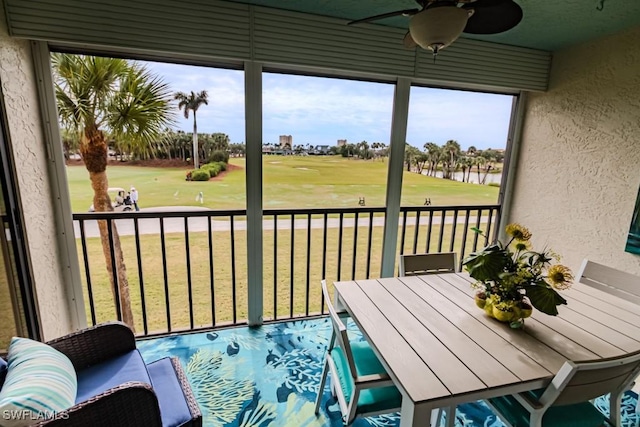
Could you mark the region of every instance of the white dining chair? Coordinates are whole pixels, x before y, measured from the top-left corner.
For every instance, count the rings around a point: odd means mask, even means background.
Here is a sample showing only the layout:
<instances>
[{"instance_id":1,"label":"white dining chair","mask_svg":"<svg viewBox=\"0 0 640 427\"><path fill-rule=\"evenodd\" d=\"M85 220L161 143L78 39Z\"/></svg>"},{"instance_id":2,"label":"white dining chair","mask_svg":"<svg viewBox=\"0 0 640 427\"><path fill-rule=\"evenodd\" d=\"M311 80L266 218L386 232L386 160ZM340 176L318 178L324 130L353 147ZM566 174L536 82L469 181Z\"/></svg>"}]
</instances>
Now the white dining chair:
<instances>
[{"instance_id":1,"label":"white dining chair","mask_svg":"<svg viewBox=\"0 0 640 427\"><path fill-rule=\"evenodd\" d=\"M585 427L599 427L606 423L616 426L621 426L621 399L624 392L640 371L640 350L623 356L603 360L579 362L566 361L546 388L518 394L489 399L487 403L507 426L556 427L571 425ZM610 414L608 418L589 401L610 392Z\"/></svg>"},{"instance_id":2,"label":"white dining chair","mask_svg":"<svg viewBox=\"0 0 640 427\"><path fill-rule=\"evenodd\" d=\"M445 252L442 253L401 254L399 260L399 276L418 275L439 273L456 272L456 258L457 256L455 252Z\"/></svg>"},{"instance_id":3,"label":"white dining chair","mask_svg":"<svg viewBox=\"0 0 640 427\"><path fill-rule=\"evenodd\" d=\"M640 277L599 263L584 259L576 277L575 281L598 289L617 296L640 305Z\"/></svg>"},{"instance_id":4,"label":"white dining chair","mask_svg":"<svg viewBox=\"0 0 640 427\"><path fill-rule=\"evenodd\" d=\"M318 414L328 373L331 372L331 387L337 399L345 424L350 425L357 416L364 416L395 412L399 411L402 399L401 395L370 346L366 341L351 342L348 337L346 325L333 306L326 282L322 280L322 290L328 309L333 329L331 338L329 342L319 388L316 400L315 413Z\"/></svg>"},{"instance_id":5,"label":"white dining chair","mask_svg":"<svg viewBox=\"0 0 640 427\"><path fill-rule=\"evenodd\" d=\"M321 284L325 301L327 305L333 329L328 346L315 406L315 415L319 413L323 392L328 374L331 373L331 389L338 402L345 424L349 425L359 416L369 416L400 411L402 396L367 341L349 341L344 313L336 310L331 300L326 281L322 279ZM455 427L455 406L445 408L439 408L432 411L429 426L439 426L443 416L445 417L446 427Z\"/></svg>"},{"instance_id":6,"label":"white dining chair","mask_svg":"<svg viewBox=\"0 0 640 427\"><path fill-rule=\"evenodd\" d=\"M617 296L640 305L640 277L587 259L585 257L576 276L575 281ZM636 406L636 413L640 413L640 398ZM636 383L634 389L640 396L640 387Z\"/></svg>"}]
</instances>

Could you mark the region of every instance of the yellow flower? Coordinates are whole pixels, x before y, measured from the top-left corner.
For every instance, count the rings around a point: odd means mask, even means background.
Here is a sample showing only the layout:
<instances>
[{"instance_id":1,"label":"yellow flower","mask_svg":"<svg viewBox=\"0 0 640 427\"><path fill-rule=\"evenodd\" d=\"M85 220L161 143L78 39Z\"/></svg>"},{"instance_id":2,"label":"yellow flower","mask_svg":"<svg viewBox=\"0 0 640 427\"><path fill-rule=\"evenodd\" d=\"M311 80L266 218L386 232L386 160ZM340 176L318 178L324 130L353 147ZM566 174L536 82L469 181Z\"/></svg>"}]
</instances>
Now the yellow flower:
<instances>
[{"instance_id":1,"label":"yellow flower","mask_svg":"<svg viewBox=\"0 0 640 427\"><path fill-rule=\"evenodd\" d=\"M525 227L517 223L513 223L506 226L506 233L512 237L516 240L521 242L528 241L532 235L530 231Z\"/></svg>"},{"instance_id":2,"label":"yellow flower","mask_svg":"<svg viewBox=\"0 0 640 427\"><path fill-rule=\"evenodd\" d=\"M529 242L525 241L521 242L517 242L515 245L515 249L520 252L524 251L529 250L531 246Z\"/></svg>"},{"instance_id":3,"label":"yellow flower","mask_svg":"<svg viewBox=\"0 0 640 427\"><path fill-rule=\"evenodd\" d=\"M574 278L571 271L568 267L558 264L556 264L549 268L548 273L548 278L551 283L552 287L559 290L564 290L569 288Z\"/></svg>"}]
</instances>

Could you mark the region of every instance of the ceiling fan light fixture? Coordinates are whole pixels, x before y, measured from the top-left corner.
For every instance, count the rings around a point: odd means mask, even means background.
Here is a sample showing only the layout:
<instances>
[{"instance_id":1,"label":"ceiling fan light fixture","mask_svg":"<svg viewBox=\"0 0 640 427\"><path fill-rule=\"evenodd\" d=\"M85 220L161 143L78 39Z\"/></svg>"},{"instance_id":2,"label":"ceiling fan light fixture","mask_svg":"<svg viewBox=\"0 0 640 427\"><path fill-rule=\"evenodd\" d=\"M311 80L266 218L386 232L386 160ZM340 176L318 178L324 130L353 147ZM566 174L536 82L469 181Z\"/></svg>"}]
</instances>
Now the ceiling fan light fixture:
<instances>
[{"instance_id":1,"label":"ceiling fan light fixture","mask_svg":"<svg viewBox=\"0 0 640 427\"><path fill-rule=\"evenodd\" d=\"M467 23L468 18L473 14L473 9L465 9L454 6L441 6L426 9L414 15L411 19L409 25L409 29L411 36L416 43L424 49L428 49L436 53L445 48L455 41L462 33Z\"/></svg>"}]
</instances>

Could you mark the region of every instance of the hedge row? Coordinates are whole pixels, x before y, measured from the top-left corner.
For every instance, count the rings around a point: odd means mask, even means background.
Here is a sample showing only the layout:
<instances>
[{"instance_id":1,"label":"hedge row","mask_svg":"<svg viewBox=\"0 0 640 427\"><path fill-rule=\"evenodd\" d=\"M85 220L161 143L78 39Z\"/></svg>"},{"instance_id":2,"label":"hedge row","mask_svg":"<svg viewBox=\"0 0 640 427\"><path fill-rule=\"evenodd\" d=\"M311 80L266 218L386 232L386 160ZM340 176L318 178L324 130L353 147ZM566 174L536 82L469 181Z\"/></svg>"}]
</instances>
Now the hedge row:
<instances>
[{"instance_id":1,"label":"hedge row","mask_svg":"<svg viewBox=\"0 0 640 427\"><path fill-rule=\"evenodd\" d=\"M187 175L187 179L195 181L208 181L211 177L215 177L221 172L227 170L227 163L223 162L211 162L201 166L199 169L191 171Z\"/></svg>"},{"instance_id":2,"label":"hedge row","mask_svg":"<svg viewBox=\"0 0 640 427\"><path fill-rule=\"evenodd\" d=\"M210 175L209 171L202 169L197 169L199 170L194 170L190 173L190 177L192 181L207 181L210 179Z\"/></svg>"},{"instance_id":3,"label":"hedge row","mask_svg":"<svg viewBox=\"0 0 640 427\"><path fill-rule=\"evenodd\" d=\"M201 166L200 169L203 170L207 170L209 173L211 177L213 177L217 176L220 172L225 171L227 166L226 163L222 162L212 162Z\"/></svg>"}]
</instances>

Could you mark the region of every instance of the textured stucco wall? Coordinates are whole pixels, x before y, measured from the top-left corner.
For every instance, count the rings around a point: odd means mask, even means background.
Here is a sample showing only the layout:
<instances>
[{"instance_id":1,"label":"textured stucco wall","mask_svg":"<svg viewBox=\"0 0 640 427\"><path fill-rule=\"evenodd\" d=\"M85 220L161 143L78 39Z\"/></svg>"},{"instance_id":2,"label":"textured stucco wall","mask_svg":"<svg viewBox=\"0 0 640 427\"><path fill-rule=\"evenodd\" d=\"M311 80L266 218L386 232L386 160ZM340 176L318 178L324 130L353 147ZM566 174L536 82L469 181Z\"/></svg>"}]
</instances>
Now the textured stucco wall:
<instances>
[{"instance_id":1,"label":"textured stucco wall","mask_svg":"<svg viewBox=\"0 0 640 427\"><path fill-rule=\"evenodd\" d=\"M8 131L13 154L14 166L18 172L17 181L21 198L26 237L30 255L42 328L44 339L50 339L66 333L71 330L71 325L62 278L62 270L58 255L51 192L47 175L47 158L39 112L36 83L30 46L27 41L12 39L8 35L3 6L0 2L0 76L9 125Z\"/></svg>"},{"instance_id":2,"label":"textured stucco wall","mask_svg":"<svg viewBox=\"0 0 640 427\"><path fill-rule=\"evenodd\" d=\"M576 270L584 257L640 275L640 256L623 252L640 181L640 28L554 53L549 92L530 94L526 111L510 221L520 221L532 230L536 247L547 244L561 254L565 263Z\"/></svg>"}]
</instances>

